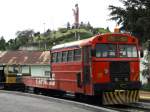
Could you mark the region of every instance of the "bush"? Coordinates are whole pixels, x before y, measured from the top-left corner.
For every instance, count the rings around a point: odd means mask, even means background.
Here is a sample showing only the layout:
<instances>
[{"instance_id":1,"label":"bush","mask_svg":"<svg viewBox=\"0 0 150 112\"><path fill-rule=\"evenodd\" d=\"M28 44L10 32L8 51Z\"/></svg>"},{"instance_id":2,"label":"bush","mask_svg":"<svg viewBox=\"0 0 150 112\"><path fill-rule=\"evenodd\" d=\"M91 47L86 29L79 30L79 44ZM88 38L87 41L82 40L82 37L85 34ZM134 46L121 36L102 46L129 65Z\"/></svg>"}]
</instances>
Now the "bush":
<instances>
[{"instance_id":1,"label":"bush","mask_svg":"<svg viewBox=\"0 0 150 112\"><path fill-rule=\"evenodd\" d=\"M141 90L148 91L150 91L150 84L149 83L147 84L143 84Z\"/></svg>"},{"instance_id":2,"label":"bush","mask_svg":"<svg viewBox=\"0 0 150 112\"><path fill-rule=\"evenodd\" d=\"M59 28L59 32L64 33L65 33L69 30L66 28Z\"/></svg>"}]
</instances>

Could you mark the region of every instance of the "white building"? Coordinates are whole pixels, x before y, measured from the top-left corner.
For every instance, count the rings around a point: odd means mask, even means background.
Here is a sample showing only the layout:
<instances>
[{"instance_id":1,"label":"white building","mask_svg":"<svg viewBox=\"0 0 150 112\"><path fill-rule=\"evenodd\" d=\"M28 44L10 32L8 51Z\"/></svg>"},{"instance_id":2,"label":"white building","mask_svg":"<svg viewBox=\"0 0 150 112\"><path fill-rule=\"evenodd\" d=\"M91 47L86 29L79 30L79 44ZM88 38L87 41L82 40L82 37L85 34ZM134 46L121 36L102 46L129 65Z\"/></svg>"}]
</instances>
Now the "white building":
<instances>
[{"instance_id":1,"label":"white building","mask_svg":"<svg viewBox=\"0 0 150 112\"><path fill-rule=\"evenodd\" d=\"M50 74L50 52L48 51L7 51L3 52L0 52L0 77L5 77L6 74L10 74L23 75L40 76L49 76ZM1 81L4 78L0 78Z\"/></svg>"}]
</instances>

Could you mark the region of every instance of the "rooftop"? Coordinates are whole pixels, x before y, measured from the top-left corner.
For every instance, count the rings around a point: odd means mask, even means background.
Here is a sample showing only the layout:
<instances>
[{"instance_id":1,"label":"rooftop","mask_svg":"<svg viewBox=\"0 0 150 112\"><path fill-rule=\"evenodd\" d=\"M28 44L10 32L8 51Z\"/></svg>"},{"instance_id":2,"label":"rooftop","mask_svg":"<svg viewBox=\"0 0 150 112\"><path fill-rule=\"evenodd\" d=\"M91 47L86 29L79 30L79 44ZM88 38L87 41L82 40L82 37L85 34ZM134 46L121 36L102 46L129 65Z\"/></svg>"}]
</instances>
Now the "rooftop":
<instances>
[{"instance_id":1,"label":"rooftop","mask_svg":"<svg viewBox=\"0 0 150 112\"><path fill-rule=\"evenodd\" d=\"M0 65L12 65L16 64L25 65L45 65L49 64L50 54L50 52L48 51L3 51L5 52L0 51Z\"/></svg>"}]
</instances>

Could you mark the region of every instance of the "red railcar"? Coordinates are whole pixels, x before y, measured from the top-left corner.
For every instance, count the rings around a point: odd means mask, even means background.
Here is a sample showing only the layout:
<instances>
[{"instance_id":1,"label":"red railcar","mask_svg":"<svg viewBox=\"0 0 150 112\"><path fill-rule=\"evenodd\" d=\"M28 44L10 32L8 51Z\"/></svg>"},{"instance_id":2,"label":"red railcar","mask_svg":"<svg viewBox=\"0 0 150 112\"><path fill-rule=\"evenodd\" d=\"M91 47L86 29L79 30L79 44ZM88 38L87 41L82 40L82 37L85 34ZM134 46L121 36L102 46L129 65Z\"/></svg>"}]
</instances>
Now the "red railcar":
<instances>
[{"instance_id":1,"label":"red railcar","mask_svg":"<svg viewBox=\"0 0 150 112\"><path fill-rule=\"evenodd\" d=\"M101 100L103 104L120 104L137 102L139 98L139 90L140 86L139 75L139 65L138 44L138 40L134 37L128 34L114 33L110 33L108 34L102 34L83 40L68 43L54 46L51 50L51 60L50 64L51 68L51 73L49 77L25 77L23 81L28 86L39 88L53 89L68 92L74 93L77 95L81 94L85 95L96 96L103 98Z\"/></svg>"}]
</instances>

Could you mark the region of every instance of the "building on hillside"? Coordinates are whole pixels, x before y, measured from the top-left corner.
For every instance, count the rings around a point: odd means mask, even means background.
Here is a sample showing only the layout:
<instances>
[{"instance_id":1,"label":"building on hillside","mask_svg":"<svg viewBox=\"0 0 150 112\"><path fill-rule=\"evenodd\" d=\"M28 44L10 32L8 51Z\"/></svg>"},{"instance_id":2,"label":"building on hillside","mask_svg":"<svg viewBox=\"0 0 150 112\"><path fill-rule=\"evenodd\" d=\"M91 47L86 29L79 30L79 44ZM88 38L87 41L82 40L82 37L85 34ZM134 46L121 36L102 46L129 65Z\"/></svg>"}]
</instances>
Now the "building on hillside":
<instances>
[{"instance_id":1,"label":"building on hillside","mask_svg":"<svg viewBox=\"0 0 150 112\"><path fill-rule=\"evenodd\" d=\"M5 79L6 81L6 75L11 74L19 75L23 75L40 76L49 76L50 74L50 65L49 61L50 57L50 52L48 51L7 51L3 52L0 52L0 82L4 82Z\"/></svg>"}]
</instances>

